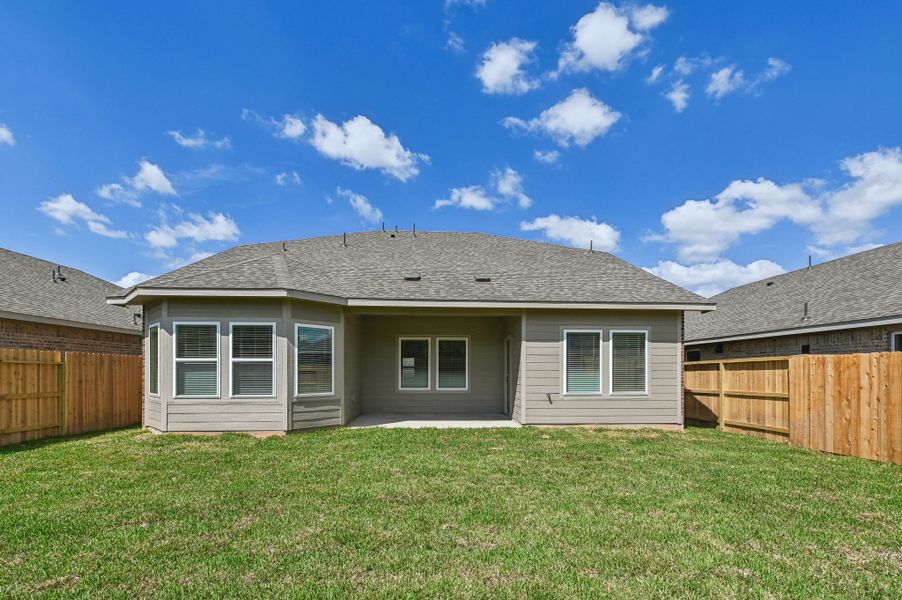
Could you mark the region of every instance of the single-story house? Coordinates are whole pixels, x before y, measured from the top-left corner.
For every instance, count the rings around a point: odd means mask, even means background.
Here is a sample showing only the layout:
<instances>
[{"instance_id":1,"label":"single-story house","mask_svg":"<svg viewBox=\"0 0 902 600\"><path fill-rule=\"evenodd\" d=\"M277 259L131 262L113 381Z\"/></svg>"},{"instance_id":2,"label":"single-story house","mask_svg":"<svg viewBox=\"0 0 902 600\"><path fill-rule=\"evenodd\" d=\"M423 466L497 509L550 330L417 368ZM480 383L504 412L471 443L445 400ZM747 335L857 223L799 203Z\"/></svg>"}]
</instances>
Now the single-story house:
<instances>
[{"instance_id":1,"label":"single-story house","mask_svg":"<svg viewBox=\"0 0 902 600\"><path fill-rule=\"evenodd\" d=\"M125 292L122 288L81 271L8 250L0 248L0 348L18 348L44 350L126 354L137 355L141 353L143 332L140 320L140 312L128 307L108 305L106 297Z\"/></svg>"},{"instance_id":2,"label":"single-story house","mask_svg":"<svg viewBox=\"0 0 902 600\"><path fill-rule=\"evenodd\" d=\"M409 413L503 415L525 424L682 424L681 379L682 316L685 310L711 310L714 304L607 253L475 233L380 231L239 246L143 283L109 299L113 305L143 305L146 362L145 426L162 431L284 431L349 424L361 415Z\"/></svg>"},{"instance_id":3,"label":"single-story house","mask_svg":"<svg viewBox=\"0 0 902 600\"><path fill-rule=\"evenodd\" d=\"M868 352L902 351L902 241L819 264L738 287L710 298L717 306L717 311L704 313L686 313L686 360L732 359L765 356L782 356L806 353L833 354Z\"/></svg>"}]
</instances>

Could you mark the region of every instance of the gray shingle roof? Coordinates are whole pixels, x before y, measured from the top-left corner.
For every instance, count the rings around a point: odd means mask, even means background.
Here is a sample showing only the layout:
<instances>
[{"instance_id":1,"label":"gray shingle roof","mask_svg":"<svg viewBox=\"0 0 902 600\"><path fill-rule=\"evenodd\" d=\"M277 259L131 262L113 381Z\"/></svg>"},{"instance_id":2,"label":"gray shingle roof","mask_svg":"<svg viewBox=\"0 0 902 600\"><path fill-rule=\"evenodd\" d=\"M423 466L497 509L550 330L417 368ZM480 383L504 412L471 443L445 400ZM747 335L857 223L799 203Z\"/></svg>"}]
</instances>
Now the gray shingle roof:
<instances>
[{"instance_id":1,"label":"gray shingle roof","mask_svg":"<svg viewBox=\"0 0 902 600\"><path fill-rule=\"evenodd\" d=\"M106 296L124 292L118 286L75 269L62 266L62 271L65 281L53 281L52 272L58 265L37 258L0 248L0 310L23 315L70 321L87 324L141 331L141 325L134 325L134 309L107 305Z\"/></svg>"},{"instance_id":2,"label":"gray shingle roof","mask_svg":"<svg viewBox=\"0 0 902 600\"><path fill-rule=\"evenodd\" d=\"M686 341L713 339L879 319L902 317L902 241L827 262L732 289L711 298L717 305L716 311L704 314L686 313ZM809 318L803 319L805 301L809 306Z\"/></svg>"},{"instance_id":3,"label":"gray shingle roof","mask_svg":"<svg viewBox=\"0 0 902 600\"><path fill-rule=\"evenodd\" d=\"M705 299L607 253L477 233L410 232L374 232L347 234L347 247L343 247L341 235L288 241L283 252L281 242L239 246L141 284L141 290L157 288L222 289L287 289L354 299L443 301L604 303L708 303ZM404 275L420 274L420 281L404 281ZM492 277L490 282L476 282L476 275Z\"/></svg>"}]
</instances>

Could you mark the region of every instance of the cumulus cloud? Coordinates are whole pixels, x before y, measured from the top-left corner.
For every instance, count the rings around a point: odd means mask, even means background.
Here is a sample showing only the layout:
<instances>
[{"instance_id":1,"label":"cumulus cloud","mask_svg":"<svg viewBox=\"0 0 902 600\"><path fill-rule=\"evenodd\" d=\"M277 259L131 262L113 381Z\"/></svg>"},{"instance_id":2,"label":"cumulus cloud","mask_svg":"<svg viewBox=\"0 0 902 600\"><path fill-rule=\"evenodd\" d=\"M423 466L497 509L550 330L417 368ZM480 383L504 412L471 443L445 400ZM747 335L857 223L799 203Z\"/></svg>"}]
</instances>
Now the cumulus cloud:
<instances>
[{"instance_id":1,"label":"cumulus cloud","mask_svg":"<svg viewBox=\"0 0 902 600\"><path fill-rule=\"evenodd\" d=\"M154 276L142 272L132 271L123 276L114 283L120 287L125 288L130 288L154 277Z\"/></svg>"},{"instance_id":2,"label":"cumulus cloud","mask_svg":"<svg viewBox=\"0 0 902 600\"><path fill-rule=\"evenodd\" d=\"M325 156L339 161L358 170L367 169L376 169L405 182L419 173L418 162L428 162L429 156L422 154L414 153L402 145L397 135L387 134L377 125L365 116L359 115L341 124L331 122L319 113L313 120L313 136L311 142L318 151Z\"/></svg>"},{"instance_id":3,"label":"cumulus cloud","mask_svg":"<svg viewBox=\"0 0 902 600\"><path fill-rule=\"evenodd\" d=\"M139 168L138 173L129 181L136 191L142 191L149 190L164 195L173 196L177 194L175 189L160 167L146 160L139 161Z\"/></svg>"},{"instance_id":4,"label":"cumulus cloud","mask_svg":"<svg viewBox=\"0 0 902 600\"><path fill-rule=\"evenodd\" d=\"M276 184L283 187L292 184L298 185L301 183L301 179L299 175L296 171L292 170L291 171L283 172L277 174L274 179Z\"/></svg>"},{"instance_id":5,"label":"cumulus cloud","mask_svg":"<svg viewBox=\"0 0 902 600\"><path fill-rule=\"evenodd\" d=\"M69 225L81 222L87 226L90 231L96 234L112 238L127 238L127 232L110 228L111 222L109 218L92 210L89 206L77 200L70 194L63 194L41 202L36 209L53 219L65 225Z\"/></svg>"},{"instance_id":6,"label":"cumulus cloud","mask_svg":"<svg viewBox=\"0 0 902 600\"><path fill-rule=\"evenodd\" d=\"M820 246L844 245L854 247L873 234L873 220L902 205L902 149L896 147L873 151L845 158L839 163L841 169L850 180L833 188L820 181L809 180L781 185L765 178L732 181L715 199L689 200L664 214L661 219L666 232L662 235L653 235L648 238L676 244L678 257L685 262L712 262L744 236L769 230L781 221L787 221L804 227L811 231ZM835 252L828 248L821 248L821 252Z\"/></svg>"},{"instance_id":7,"label":"cumulus cloud","mask_svg":"<svg viewBox=\"0 0 902 600\"><path fill-rule=\"evenodd\" d=\"M551 138L564 148L572 144L584 147L598 137L603 136L621 118L621 114L593 96L584 88L574 89L569 97L545 110L537 117L527 121L516 117L506 117L501 124L509 129L543 134Z\"/></svg>"},{"instance_id":8,"label":"cumulus cloud","mask_svg":"<svg viewBox=\"0 0 902 600\"><path fill-rule=\"evenodd\" d=\"M110 183L99 186L95 191L96 195L104 199L114 202L126 204L135 207L140 207L141 203L138 197L137 191L130 187L126 187L117 183Z\"/></svg>"},{"instance_id":9,"label":"cumulus cloud","mask_svg":"<svg viewBox=\"0 0 902 600\"><path fill-rule=\"evenodd\" d=\"M676 112L680 113L687 108L690 95L690 90L688 84L681 80L674 82L674 83L669 91L664 94L667 99L671 102Z\"/></svg>"},{"instance_id":10,"label":"cumulus cloud","mask_svg":"<svg viewBox=\"0 0 902 600\"><path fill-rule=\"evenodd\" d=\"M541 231L546 238L557 241L561 241L573 246L588 248L591 244L595 250L611 252L616 251L619 245L620 232L606 223L598 223L595 217L588 219L570 216L559 216L555 213L544 217L537 218L532 221L525 221L520 223L520 229L524 231Z\"/></svg>"},{"instance_id":11,"label":"cumulus cloud","mask_svg":"<svg viewBox=\"0 0 902 600\"><path fill-rule=\"evenodd\" d=\"M513 38L505 42L494 43L483 53L480 63L476 71L477 76L482 83L483 91L490 94L522 94L539 86L538 81L528 76L523 67L531 61L531 56L536 47L536 42Z\"/></svg>"},{"instance_id":12,"label":"cumulus cloud","mask_svg":"<svg viewBox=\"0 0 902 600\"><path fill-rule=\"evenodd\" d=\"M616 71L623 67L625 59L645 41L645 33L664 22L669 14L666 8L651 5L620 8L606 2L600 2L593 11L581 17L571 29L573 40L566 45L559 59L558 72L571 71L586 71L594 69L605 71Z\"/></svg>"},{"instance_id":13,"label":"cumulus cloud","mask_svg":"<svg viewBox=\"0 0 902 600\"><path fill-rule=\"evenodd\" d=\"M231 241L237 239L240 233L238 226L229 216L216 212L211 212L205 217L198 214L188 214L186 219L172 225L164 220L160 225L147 232L144 237L150 246L157 249L170 249L176 247L181 239L197 243L208 241Z\"/></svg>"},{"instance_id":14,"label":"cumulus cloud","mask_svg":"<svg viewBox=\"0 0 902 600\"><path fill-rule=\"evenodd\" d=\"M15 145L15 138L12 131L8 126L3 123L0 123L0 145L6 145L11 146Z\"/></svg>"},{"instance_id":15,"label":"cumulus cloud","mask_svg":"<svg viewBox=\"0 0 902 600\"><path fill-rule=\"evenodd\" d=\"M203 149L207 148L220 149L231 149L231 141L229 137L225 136L219 139L208 139L206 133L203 129L197 129L193 135L184 135L180 130L173 130L167 131L167 134L180 146L192 149Z\"/></svg>"},{"instance_id":16,"label":"cumulus cloud","mask_svg":"<svg viewBox=\"0 0 902 600\"><path fill-rule=\"evenodd\" d=\"M487 193L482 186L475 185L458 188L452 188L450 192L449 198L436 200L434 207L436 209L447 207L456 207L475 210L484 211L494 210L500 201Z\"/></svg>"},{"instance_id":17,"label":"cumulus cloud","mask_svg":"<svg viewBox=\"0 0 902 600\"><path fill-rule=\"evenodd\" d=\"M547 164L553 164L558 161L560 156L560 152L555 150L551 151L543 151L535 150L533 154L534 158L538 161Z\"/></svg>"},{"instance_id":18,"label":"cumulus cloud","mask_svg":"<svg viewBox=\"0 0 902 600\"><path fill-rule=\"evenodd\" d=\"M729 260L724 259L716 261L686 266L673 261L661 261L655 267L646 269L655 275L707 297L713 296L727 289L784 273L783 267L769 260L758 260L746 265L741 265Z\"/></svg>"},{"instance_id":19,"label":"cumulus cloud","mask_svg":"<svg viewBox=\"0 0 902 600\"><path fill-rule=\"evenodd\" d=\"M521 175L514 169L508 167L502 171L495 171L492 176L496 191L506 199L515 200L520 208L529 208L532 204L531 198L525 194L523 187L523 180Z\"/></svg>"},{"instance_id":20,"label":"cumulus cloud","mask_svg":"<svg viewBox=\"0 0 902 600\"><path fill-rule=\"evenodd\" d=\"M658 82L662 75L664 71L664 65L656 65L652 70L646 79L646 82L648 85L652 85Z\"/></svg>"},{"instance_id":21,"label":"cumulus cloud","mask_svg":"<svg viewBox=\"0 0 902 600\"><path fill-rule=\"evenodd\" d=\"M384 220L382 211L376 207L364 196L347 189L338 187L336 192L338 196L347 199L349 203L361 220L370 224L376 224Z\"/></svg>"},{"instance_id":22,"label":"cumulus cloud","mask_svg":"<svg viewBox=\"0 0 902 600\"><path fill-rule=\"evenodd\" d=\"M280 118L262 116L258 113L250 109L242 109L241 118L245 121L257 123L270 130L275 137L296 141L301 140L307 131L307 127L303 120L299 115L293 114L285 114Z\"/></svg>"},{"instance_id":23,"label":"cumulus cloud","mask_svg":"<svg viewBox=\"0 0 902 600\"><path fill-rule=\"evenodd\" d=\"M790 64L778 58L770 57L767 61L767 67L760 73L748 80L742 69L737 69L735 65L724 67L712 73L705 89L706 93L717 101L731 93L738 92L750 94L758 92L761 86L782 76L791 70Z\"/></svg>"}]
</instances>

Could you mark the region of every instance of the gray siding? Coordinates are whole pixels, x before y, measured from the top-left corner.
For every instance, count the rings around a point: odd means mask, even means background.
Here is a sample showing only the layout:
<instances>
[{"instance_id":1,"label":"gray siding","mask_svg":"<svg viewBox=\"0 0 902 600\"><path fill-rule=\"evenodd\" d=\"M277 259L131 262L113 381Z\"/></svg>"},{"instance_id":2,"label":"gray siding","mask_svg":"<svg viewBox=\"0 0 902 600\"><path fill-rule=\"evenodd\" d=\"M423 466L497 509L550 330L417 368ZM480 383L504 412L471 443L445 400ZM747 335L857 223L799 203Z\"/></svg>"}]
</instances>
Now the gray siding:
<instances>
[{"instance_id":1,"label":"gray siding","mask_svg":"<svg viewBox=\"0 0 902 600\"><path fill-rule=\"evenodd\" d=\"M344 385L344 362L343 358L345 346L342 324L342 311L340 307L295 300L290 301L290 321L288 329L288 355L289 366L287 382L290 400L290 429L295 430L322 427L337 426L342 424L341 404ZM296 323L305 323L317 325L326 325L334 327L334 394L329 396L305 397L296 397L295 330Z\"/></svg>"},{"instance_id":2,"label":"gray siding","mask_svg":"<svg viewBox=\"0 0 902 600\"><path fill-rule=\"evenodd\" d=\"M522 346L523 339L522 334L522 317L505 317L506 337L510 337L511 343L511 355L509 358L511 362L511 385L513 397L511 413L512 419L522 423L522 398L521 394L522 372L522 363L523 359Z\"/></svg>"},{"instance_id":3,"label":"gray siding","mask_svg":"<svg viewBox=\"0 0 902 600\"><path fill-rule=\"evenodd\" d=\"M150 375L148 358L149 354L149 339L147 335L148 326L162 322L162 303L158 302L143 307L145 334L143 341L144 363L143 411L143 425L159 430L163 430L162 394L150 395ZM160 370L160 386L162 386L162 377L163 369L161 363ZM160 333L160 341L162 341L162 327ZM162 350L160 350L160 359L162 362Z\"/></svg>"},{"instance_id":4,"label":"gray siding","mask_svg":"<svg viewBox=\"0 0 902 600\"><path fill-rule=\"evenodd\" d=\"M503 341L505 334L504 319L495 317L437 316L369 316L364 318L360 363L361 373L361 406L364 413L412 413L423 412L446 413L463 412L502 413L505 409L503 395ZM432 391L398 391L398 349L399 337L408 335L421 336L469 336L469 390L459 392L435 391L435 350L433 341L431 368Z\"/></svg>"},{"instance_id":5,"label":"gray siding","mask_svg":"<svg viewBox=\"0 0 902 600\"><path fill-rule=\"evenodd\" d=\"M361 414L360 389L360 363L362 332L362 319L359 315L347 314L344 321L344 329L345 351L344 355L345 365L344 371L345 375L344 390L345 405L343 419L345 425Z\"/></svg>"},{"instance_id":6,"label":"gray siding","mask_svg":"<svg viewBox=\"0 0 902 600\"><path fill-rule=\"evenodd\" d=\"M644 311L575 311L528 311L526 317L525 363L526 377L525 423L534 424L596 423L601 424L675 424L681 422L680 401L679 313ZM563 396L562 365L563 331L568 328L598 328L603 330L602 391L601 395ZM647 329L649 333L649 395L611 395L609 391L610 329Z\"/></svg>"}]
</instances>

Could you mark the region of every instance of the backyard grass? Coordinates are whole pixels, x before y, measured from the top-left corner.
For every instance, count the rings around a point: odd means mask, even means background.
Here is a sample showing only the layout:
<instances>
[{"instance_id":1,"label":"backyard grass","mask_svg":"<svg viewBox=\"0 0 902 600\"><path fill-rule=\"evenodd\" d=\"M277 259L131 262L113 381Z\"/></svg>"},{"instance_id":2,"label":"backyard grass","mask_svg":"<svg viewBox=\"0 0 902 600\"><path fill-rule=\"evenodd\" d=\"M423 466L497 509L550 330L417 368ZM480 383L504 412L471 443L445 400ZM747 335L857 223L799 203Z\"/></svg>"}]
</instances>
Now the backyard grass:
<instances>
[{"instance_id":1,"label":"backyard grass","mask_svg":"<svg viewBox=\"0 0 902 600\"><path fill-rule=\"evenodd\" d=\"M379 596L384 597L531 596L902 597L902 467L799 450L783 445L703 428L678 432L524 428L517 430L326 430L262 440L235 434L212 437L156 436L135 429L0 449L0 597L63 596Z\"/></svg>"}]
</instances>

